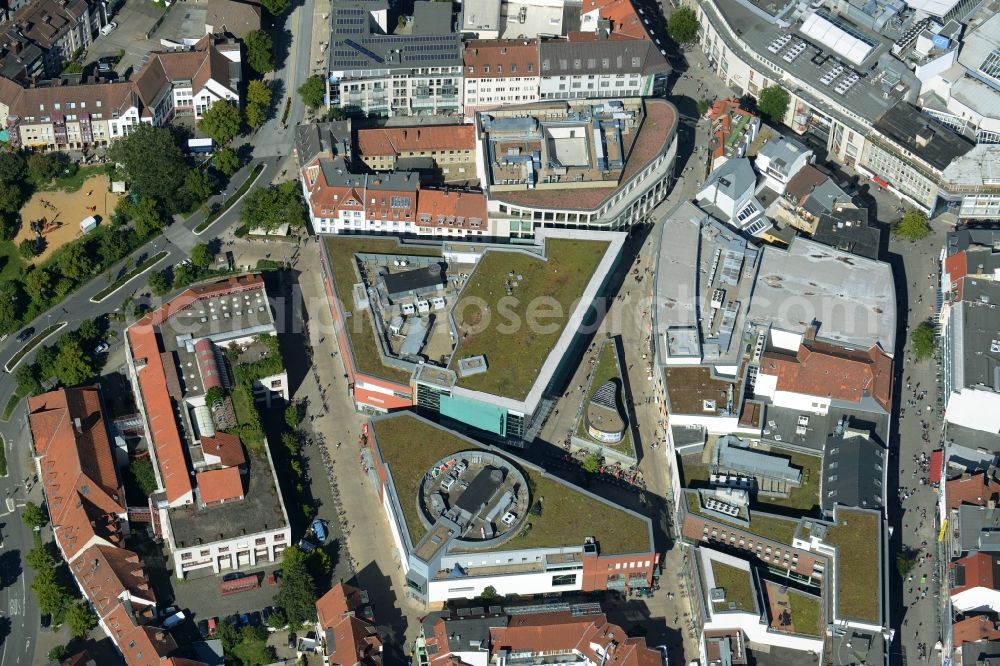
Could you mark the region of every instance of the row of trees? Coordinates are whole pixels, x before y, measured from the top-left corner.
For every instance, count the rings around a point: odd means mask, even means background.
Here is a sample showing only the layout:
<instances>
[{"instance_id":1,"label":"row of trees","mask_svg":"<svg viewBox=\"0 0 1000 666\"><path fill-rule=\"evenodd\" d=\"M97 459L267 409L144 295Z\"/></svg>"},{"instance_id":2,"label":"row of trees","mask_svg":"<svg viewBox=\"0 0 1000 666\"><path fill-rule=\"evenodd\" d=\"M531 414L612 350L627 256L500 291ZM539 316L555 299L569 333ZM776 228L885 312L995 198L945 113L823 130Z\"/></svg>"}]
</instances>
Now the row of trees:
<instances>
[{"instance_id":1,"label":"row of trees","mask_svg":"<svg viewBox=\"0 0 1000 666\"><path fill-rule=\"evenodd\" d=\"M243 112L230 101L216 101L202 115L198 123L198 129L220 146L225 147L240 133L244 123L255 129L263 125L266 120L272 100L272 90L263 80L251 80L247 85L246 100Z\"/></svg>"},{"instance_id":2,"label":"row of trees","mask_svg":"<svg viewBox=\"0 0 1000 666\"><path fill-rule=\"evenodd\" d=\"M42 392L42 384L54 378L59 384L69 387L81 384L92 378L100 368L91 351L106 339L107 333L105 319L98 320L84 320L77 329L63 335L53 345L44 345L39 348L32 363L22 363L16 371L17 389L18 395L34 395Z\"/></svg>"},{"instance_id":3,"label":"row of trees","mask_svg":"<svg viewBox=\"0 0 1000 666\"><path fill-rule=\"evenodd\" d=\"M26 563L35 570L35 575L30 585L41 613L51 616L53 624L67 623L72 635L77 638L85 638L88 632L97 625L97 618L85 603L77 600L65 566L54 547L53 543L43 544L40 539L36 539L36 544L25 556Z\"/></svg>"},{"instance_id":4,"label":"row of trees","mask_svg":"<svg viewBox=\"0 0 1000 666\"><path fill-rule=\"evenodd\" d=\"M257 228L266 231L272 231L286 224L294 228L302 226L305 220L306 210L299 186L298 181L289 181L280 184L254 190L247 195L240 212L240 223L247 229Z\"/></svg>"},{"instance_id":5,"label":"row of trees","mask_svg":"<svg viewBox=\"0 0 1000 666\"><path fill-rule=\"evenodd\" d=\"M197 281L205 279L218 273L210 268L214 254L208 244L203 243L193 246L190 265L174 265L160 271L153 271L148 278L148 284L155 295L162 296L174 289L182 289Z\"/></svg>"}]
</instances>

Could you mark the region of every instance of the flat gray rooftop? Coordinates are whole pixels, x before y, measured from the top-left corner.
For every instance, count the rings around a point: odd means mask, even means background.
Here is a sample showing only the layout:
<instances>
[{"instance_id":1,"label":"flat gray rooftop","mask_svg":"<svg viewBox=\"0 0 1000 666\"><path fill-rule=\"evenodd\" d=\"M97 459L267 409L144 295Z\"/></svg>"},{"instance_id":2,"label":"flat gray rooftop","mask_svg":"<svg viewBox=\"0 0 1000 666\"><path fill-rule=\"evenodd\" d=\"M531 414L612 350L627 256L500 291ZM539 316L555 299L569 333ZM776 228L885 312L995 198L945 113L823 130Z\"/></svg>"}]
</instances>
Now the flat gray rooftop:
<instances>
[{"instance_id":1,"label":"flat gray rooftop","mask_svg":"<svg viewBox=\"0 0 1000 666\"><path fill-rule=\"evenodd\" d=\"M248 448L249 470L249 482L244 500L198 509L195 504L169 510L170 525L177 545L185 548L204 543L229 539L262 531L280 529L286 525L272 471L265 454Z\"/></svg>"},{"instance_id":2,"label":"flat gray rooftop","mask_svg":"<svg viewBox=\"0 0 1000 666\"><path fill-rule=\"evenodd\" d=\"M689 202L685 202L672 211L665 220L660 245L656 278L656 331L664 356L679 357L696 355L711 363L736 363L740 359L742 332L757 270L759 251L746 243L744 238Z\"/></svg>"},{"instance_id":3,"label":"flat gray rooftop","mask_svg":"<svg viewBox=\"0 0 1000 666\"><path fill-rule=\"evenodd\" d=\"M721 35L726 35L725 22L739 35L739 40L727 41L727 45L734 51L741 54L742 60L754 63L755 67L769 69L774 73L772 80L782 80L785 72L796 79L804 82L827 97L855 113L860 119L849 117L820 96L803 89L795 90L817 108L834 115L856 129L863 129L862 118L870 122L894 103L897 98L891 94L886 100L880 83L874 81L888 48L884 42L879 44L856 70L861 76L842 94L835 90L852 71L852 64L846 60L839 61L838 54L825 50L818 44L804 38L798 30L802 21L797 21L790 26L781 26L765 18L768 14L759 9L751 10L750 4L736 0L712 0L720 12L713 11L712 3L703 3L705 13ZM806 41L806 47L789 63L783 57L795 41ZM793 36L792 41L775 53L768 49L782 35ZM827 84L822 81L839 64L844 67L843 72Z\"/></svg>"},{"instance_id":4,"label":"flat gray rooftop","mask_svg":"<svg viewBox=\"0 0 1000 666\"><path fill-rule=\"evenodd\" d=\"M896 318L895 292L891 266L886 263L857 256L798 236L787 250L770 246L764 248L756 285L748 317L750 322L763 326L771 325L781 330L802 334L815 322L820 325L816 338L847 346L866 349L876 344L889 353L895 350Z\"/></svg>"}]
</instances>

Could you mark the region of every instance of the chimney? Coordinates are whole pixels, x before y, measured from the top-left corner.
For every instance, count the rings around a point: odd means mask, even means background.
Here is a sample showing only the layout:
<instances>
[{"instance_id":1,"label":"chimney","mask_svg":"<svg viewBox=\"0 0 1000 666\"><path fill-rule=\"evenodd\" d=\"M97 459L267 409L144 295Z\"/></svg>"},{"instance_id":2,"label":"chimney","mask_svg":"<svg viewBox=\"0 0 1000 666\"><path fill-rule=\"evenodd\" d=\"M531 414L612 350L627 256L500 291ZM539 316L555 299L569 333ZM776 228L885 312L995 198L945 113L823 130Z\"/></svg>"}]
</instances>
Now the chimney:
<instances>
[{"instance_id":1,"label":"chimney","mask_svg":"<svg viewBox=\"0 0 1000 666\"><path fill-rule=\"evenodd\" d=\"M916 143L918 147L922 148L927 146L934 136L934 132L933 128L926 126L916 133Z\"/></svg>"},{"instance_id":2,"label":"chimney","mask_svg":"<svg viewBox=\"0 0 1000 666\"><path fill-rule=\"evenodd\" d=\"M74 422L74 426L77 433L82 433L82 422L80 418L76 417L73 422Z\"/></svg>"},{"instance_id":3,"label":"chimney","mask_svg":"<svg viewBox=\"0 0 1000 666\"><path fill-rule=\"evenodd\" d=\"M804 340L811 341L815 341L817 333L817 326L814 322L805 330L804 335Z\"/></svg>"},{"instance_id":4,"label":"chimney","mask_svg":"<svg viewBox=\"0 0 1000 666\"><path fill-rule=\"evenodd\" d=\"M417 129L416 136L417 141L421 140L420 139L420 131L421 130Z\"/></svg>"}]
</instances>

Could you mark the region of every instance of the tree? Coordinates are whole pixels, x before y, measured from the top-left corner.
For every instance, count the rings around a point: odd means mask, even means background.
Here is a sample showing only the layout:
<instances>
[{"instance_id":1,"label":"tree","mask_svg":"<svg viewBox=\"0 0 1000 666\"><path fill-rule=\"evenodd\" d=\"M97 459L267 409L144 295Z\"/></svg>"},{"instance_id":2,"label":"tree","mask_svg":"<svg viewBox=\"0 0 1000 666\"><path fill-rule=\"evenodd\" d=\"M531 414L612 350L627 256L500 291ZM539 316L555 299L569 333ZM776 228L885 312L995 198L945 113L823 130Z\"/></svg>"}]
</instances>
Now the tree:
<instances>
[{"instance_id":1,"label":"tree","mask_svg":"<svg viewBox=\"0 0 1000 666\"><path fill-rule=\"evenodd\" d=\"M268 11L271 15L276 17L283 13L287 8L289 4L289 0L262 0L262 4Z\"/></svg>"},{"instance_id":2,"label":"tree","mask_svg":"<svg viewBox=\"0 0 1000 666\"><path fill-rule=\"evenodd\" d=\"M0 333L6 333L12 331L19 323L19 316L21 311L23 296L20 283L12 279L0 283Z\"/></svg>"},{"instance_id":3,"label":"tree","mask_svg":"<svg viewBox=\"0 0 1000 666\"><path fill-rule=\"evenodd\" d=\"M311 108L318 108L322 106L326 91L325 83L322 75L312 75L297 89L304 103Z\"/></svg>"},{"instance_id":4,"label":"tree","mask_svg":"<svg viewBox=\"0 0 1000 666\"><path fill-rule=\"evenodd\" d=\"M38 572L51 572L55 570L56 562L49 547L41 543L29 550L25 558L26 563Z\"/></svg>"},{"instance_id":5,"label":"tree","mask_svg":"<svg viewBox=\"0 0 1000 666\"><path fill-rule=\"evenodd\" d=\"M287 626L288 623L287 618L284 612L281 608L275 608L274 610L268 619L268 626L274 629L279 630Z\"/></svg>"},{"instance_id":6,"label":"tree","mask_svg":"<svg viewBox=\"0 0 1000 666\"><path fill-rule=\"evenodd\" d=\"M228 101L216 101L203 113L201 118L198 122L198 129L211 138L219 145L229 144L238 133L242 122L240 111L235 105Z\"/></svg>"},{"instance_id":7,"label":"tree","mask_svg":"<svg viewBox=\"0 0 1000 666\"><path fill-rule=\"evenodd\" d=\"M17 234L21 225L21 218L17 213L4 210L0 206L0 239L5 240L12 240Z\"/></svg>"},{"instance_id":8,"label":"tree","mask_svg":"<svg viewBox=\"0 0 1000 666\"><path fill-rule=\"evenodd\" d=\"M259 128L266 122L267 114L264 106L253 103L248 103L245 108L245 118L248 125L254 128Z\"/></svg>"},{"instance_id":9,"label":"tree","mask_svg":"<svg viewBox=\"0 0 1000 666\"><path fill-rule=\"evenodd\" d=\"M32 590L35 595L38 607L42 614L48 614L61 619L63 614L72 601L72 597L69 592L56 578L53 572L44 572L35 576L30 585Z\"/></svg>"},{"instance_id":10,"label":"tree","mask_svg":"<svg viewBox=\"0 0 1000 666\"><path fill-rule=\"evenodd\" d=\"M898 237L912 241L918 241L927 237L930 232L927 215L922 212L917 210L908 210L902 217L893 227L893 231Z\"/></svg>"},{"instance_id":11,"label":"tree","mask_svg":"<svg viewBox=\"0 0 1000 666\"><path fill-rule=\"evenodd\" d=\"M82 346L89 348L95 346L105 339L100 326L92 319L86 319L81 322L76 330L70 334L73 338L80 342Z\"/></svg>"},{"instance_id":12,"label":"tree","mask_svg":"<svg viewBox=\"0 0 1000 666\"><path fill-rule=\"evenodd\" d=\"M202 202L208 199L212 194L212 186L208 175L203 171L196 169L192 169L187 174L184 187L197 202Z\"/></svg>"},{"instance_id":13,"label":"tree","mask_svg":"<svg viewBox=\"0 0 1000 666\"><path fill-rule=\"evenodd\" d=\"M205 391L205 401L208 406L211 407L221 402L225 397L225 392L220 386L212 386Z\"/></svg>"},{"instance_id":14,"label":"tree","mask_svg":"<svg viewBox=\"0 0 1000 666\"><path fill-rule=\"evenodd\" d=\"M19 211L25 200L25 194L18 181L10 182L0 181L0 211L13 215Z\"/></svg>"},{"instance_id":15,"label":"tree","mask_svg":"<svg viewBox=\"0 0 1000 666\"><path fill-rule=\"evenodd\" d=\"M27 238L22 240L18 247L19 249L19 253L24 259L29 260L38 255L38 244L36 238Z\"/></svg>"},{"instance_id":16,"label":"tree","mask_svg":"<svg viewBox=\"0 0 1000 666\"><path fill-rule=\"evenodd\" d=\"M30 364L24 363L17 368L16 373L16 390L19 395L35 395L41 392L41 385L36 373L37 368L36 364Z\"/></svg>"},{"instance_id":17,"label":"tree","mask_svg":"<svg viewBox=\"0 0 1000 666\"><path fill-rule=\"evenodd\" d=\"M896 552L896 567L900 578L906 578L917 562L916 553L912 550L904 547L904 550Z\"/></svg>"},{"instance_id":18,"label":"tree","mask_svg":"<svg viewBox=\"0 0 1000 666\"><path fill-rule=\"evenodd\" d=\"M47 659L50 661L60 663L70 656L66 646L62 645L57 645L49 650L47 654Z\"/></svg>"},{"instance_id":19,"label":"tree","mask_svg":"<svg viewBox=\"0 0 1000 666\"><path fill-rule=\"evenodd\" d=\"M273 71L274 67L273 42L270 34L262 30L255 30L247 34L244 40L247 51L247 62L251 69L258 74L264 74ZM248 85L248 101L250 101L250 91Z\"/></svg>"},{"instance_id":20,"label":"tree","mask_svg":"<svg viewBox=\"0 0 1000 666\"><path fill-rule=\"evenodd\" d=\"M327 112L325 119L328 121L341 121L347 119L347 113L342 109L338 107L331 107Z\"/></svg>"},{"instance_id":21,"label":"tree","mask_svg":"<svg viewBox=\"0 0 1000 666\"><path fill-rule=\"evenodd\" d=\"M914 356L919 360L923 360L929 358L933 355L936 343L934 327L928 322L923 322L911 332L911 343Z\"/></svg>"},{"instance_id":22,"label":"tree","mask_svg":"<svg viewBox=\"0 0 1000 666\"><path fill-rule=\"evenodd\" d=\"M128 473L136 487L143 496L147 497L157 491L157 483L152 461L147 457L145 458L135 458L130 461L128 468Z\"/></svg>"},{"instance_id":23,"label":"tree","mask_svg":"<svg viewBox=\"0 0 1000 666\"><path fill-rule=\"evenodd\" d=\"M159 232L164 227L164 217L156 201L150 197L144 197L139 199L137 203L130 209L132 224L137 234L141 237L145 238Z\"/></svg>"},{"instance_id":24,"label":"tree","mask_svg":"<svg viewBox=\"0 0 1000 666\"><path fill-rule=\"evenodd\" d=\"M72 339L61 344L55 360L55 374L64 386L70 387L82 384L93 376L94 371L90 357L84 352L79 343Z\"/></svg>"},{"instance_id":25,"label":"tree","mask_svg":"<svg viewBox=\"0 0 1000 666\"><path fill-rule=\"evenodd\" d=\"M32 502L27 502L22 513L22 519L26 526L33 530L45 526L48 521L47 512L40 506Z\"/></svg>"},{"instance_id":26,"label":"tree","mask_svg":"<svg viewBox=\"0 0 1000 666\"><path fill-rule=\"evenodd\" d=\"M275 652L273 648L267 645L268 632L265 627L253 626L248 626L243 628L239 635L239 639L233 647L231 652L243 666L263 666L274 662Z\"/></svg>"},{"instance_id":27,"label":"tree","mask_svg":"<svg viewBox=\"0 0 1000 666\"><path fill-rule=\"evenodd\" d=\"M595 453L590 453L583 461L582 466L583 470L589 474L593 474L599 471L601 464L601 460L599 455Z\"/></svg>"},{"instance_id":28,"label":"tree","mask_svg":"<svg viewBox=\"0 0 1000 666\"><path fill-rule=\"evenodd\" d=\"M761 90L758 98L757 105L758 111L767 119L776 124L782 123L787 112L790 102L790 94L778 85L765 87Z\"/></svg>"},{"instance_id":29,"label":"tree","mask_svg":"<svg viewBox=\"0 0 1000 666\"><path fill-rule=\"evenodd\" d=\"M23 181L27 174L26 167L26 163L23 157L20 153L12 151L4 151L0 153L0 182L6 183Z\"/></svg>"},{"instance_id":30,"label":"tree","mask_svg":"<svg viewBox=\"0 0 1000 666\"><path fill-rule=\"evenodd\" d=\"M300 422L300 414L299 405L293 402L286 405L284 413L284 419L287 427L291 429L297 428Z\"/></svg>"},{"instance_id":31,"label":"tree","mask_svg":"<svg viewBox=\"0 0 1000 666\"><path fill-rule=\"evenodd\" d=\"M203 243L198 243L192 249L191 256L191 260L193 264L202 268L207 268L211 265L213 258L213 254L207 244Z\"/></svg>"},{"instance_id":32,"label":"tree","mask_svg":"<svg viewBox=\"0 0 1000 666\"><path fill-rule=\"evenodd\" d=\"M36 152L30 155L27 160L27 167L28 175L35 185L40 187L48 184L58 175L60 167L59 161L55 159L49 154Z\"/></svg>"},{"instance_id":33,"label":"tree","mask_svg":"<svg viewBox=\"0 0 1000 666\"><path fill-rule=\"evenodd\" d=\"M247 196L240 211L240 222L252 228L260 228L266 231L271 231L285 224L298 227L302 222L305 212L297 181L290 181L280 185L254 190Z\"/></svg>"},{"instance_id":34,"label":"tree","mask_svg":"<svg viewBox=\"0 0 1000 666\"><path fill-rule=\"evenodd\" d=\"M87 253L86 248L83 243L75 243L68 246L59 257L57 266L61 274L70 279L78 282L86 278L90 277L94 269L93 263Z\"/></svg>"},{"instance_id":35,"label":"tree","mask_svg":"<svg viewBox=\"0 0 1000 666\"><path fill-rule=\"evenodd\" d=\"M308 621L315 621L316 584L309 572L306 554L296 546L289 546L283 553L281 568L282 572L279 589L275 597L275 603L284 610L289 623L293 627L297 627Z\"/></svg>"},{"instance_id":36,"label":"tree","mask_svg":"<svg viewBox=\"0 0 1000 666\"><path fill-rule=\"evenodd\" d=\"M28 272L25 278L25 289L28 294L35 302L40 304L45 302L50 298L53 293L54 285L54 280L50 270L43 268L37 268Z\"/></svg>"},{"instance_id":37,"label":"tree","mask_svg":"<svg viewBox=\"0 0 1000 666\"><path fill-rule=\"evenodd\" d=\"M172 132L165 127L153 127L144 123L138 123L128 135L115 141L108 150L111 161L120 164L132 193L140 197L149 197L173 211L172 202L181 188L189 168Z\"/></svg>"},{"instance_id":38,"label":"tree","mask_svg":"<svg viewBox=\"0 0 1000 666\"><path fill-rule=\"evenodd\" d=\"M240 162L238 156L231 148L225 147L215 153L212 159L212 163L218 171L228 178L240 168Z\"/></svg>"},{"instance_id":39,"label":"tree","mask_svg":"<svg viewBox=\"0 0 1000 666\"><path fill-rule=\"evenodd\" d=\"M485 587L480 595L481 598L485 600L490 600L494 599L498 596L495 586L489 585Z\"/></svg>"},{"instance_id":40,"label":"tree","mask_svg":"<svg viewBox=\"0 0 1000 666\"><path fill-rule=\"evenodd\" d=\"M154 295L161 296L169 292L172 287L172 281L166 271L154 271L148 276L147 282Z\"/></svg>"},{"instance_id":41,"label":"tree","mask_svg":"<svg viewBox=\"0 0 1000 666\"><path fill-rule=\"evenodd\" d=\"M94 613L83 603L77 603L70 607L66 614L66 620L72 634L75 638L82 639L86 637L88 632L97 625L97 619Z\"/></svg>"},{"instance_id":42,"label":"tree","mask_svg":"<svg viewBox=\"0 0 1000 666\"><path fill-rule=\"evenodd\" d=\"M265 82L258 80L251 80L247 86L246 99L249 104L256 104L266 109L271 105L272 99L272 90Z\"/></svg>"},{"instance_id":43,"label":"tree","mask_svg":"<svg viewBox=\"0 0 1000 666\"><path fill-rule=\"evenodd\" d=\"M684 45L693 43L697 40L699 28L698 20L694 11L687 7L682 7L674 12L669 18L667 24L667 32L669 37L677 44Z\"/></svg>"}]
</instances>

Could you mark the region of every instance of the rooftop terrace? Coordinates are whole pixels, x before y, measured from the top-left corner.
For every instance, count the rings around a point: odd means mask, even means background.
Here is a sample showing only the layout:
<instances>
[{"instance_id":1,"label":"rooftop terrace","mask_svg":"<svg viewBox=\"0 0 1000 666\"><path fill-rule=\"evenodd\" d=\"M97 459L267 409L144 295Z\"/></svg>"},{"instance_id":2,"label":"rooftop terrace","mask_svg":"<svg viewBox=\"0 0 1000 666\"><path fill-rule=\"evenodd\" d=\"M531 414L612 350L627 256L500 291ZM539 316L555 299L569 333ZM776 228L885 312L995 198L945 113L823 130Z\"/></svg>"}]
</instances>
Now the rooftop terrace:
<instances>
[{"instance_id":1,"label":"rooftop terrace","mask_svg":"<svg viewBox=\"0 0 1000 666\"><path fill-rule=\"evenodd\" d=\"M515 458L507 456L524 474L531 492L531 503L542 500L542 515L529 515L523 532L499 547L523 549L582 545L587 537L596 537L603 555L647 552L653 547L648 520L608 503L580 489L545 475L543 471ZM411 543L417 544L426 532L420 519L416 500L426 470L435 462L454 453L483 447L475 442L409 413L399 413L371 420L371 426L381 458L389 468ZM460 543L463 550L475 550L467 543Z\"/></svg>"},{"instance_id":2,"label":"rooftop terrace","mask_svg":"<svg viewBox=\"0 0 1000 666\"><path fill-rule=\"evenodd\" d=\"M677 127L677 113L674 106L662 100L647 99L644 103L644 111L639 128L622 136L622 151L625 157L625 163L618 177L612 180L607 187L596 187L590 182L587 187L573 187L573 183L569 183L564 187L559 184L512 191L490 191L490 197L511 204L539 208L558 208L568 210L593 210L599 208L618 191L619 186L629 181L670 145Z\"/></svg>"},{"instance_id":3,"label":"rooftop terrace","mask_svg":"<svg viewBox=\"0 0 1000 666\"><path fill-rule=\"evenodd\" d=\"M357 253L380 253L403 256L440 256L441 252L438 247L413 247L401 245L396 238L375 238L344 236L334 236L326 239L328 257L334 285L334 291L346 316L348 335L354 362L359 373L406 384L410 379L410 371L384 364L370 314L364 311L355 311L352 291L353 285L361 281L355 257Z\"/></svg>"},{"instance_id":4,"label":"rooftop terrace","mask_svg":"<svg viewBox=\"0 0 1000 666\"><path fill-rule=\"evenodd\" d=\"M466 389L525 400L549 355L553 350L573 312L609 247L609 243L603 241L549 238L545 242L545 259L525 252L490 251L484 255L469 278L454 309L459 341L449 367L455 370L460 359L485 355L488 371L459 377L458 385Z\"/></svg>"}]
</instances>

